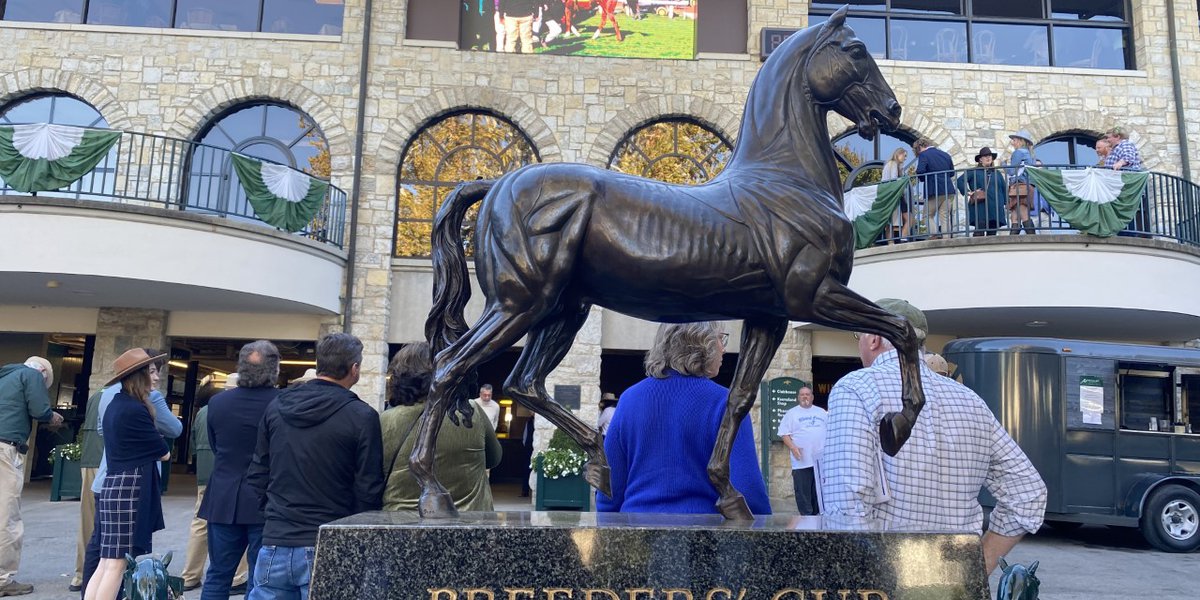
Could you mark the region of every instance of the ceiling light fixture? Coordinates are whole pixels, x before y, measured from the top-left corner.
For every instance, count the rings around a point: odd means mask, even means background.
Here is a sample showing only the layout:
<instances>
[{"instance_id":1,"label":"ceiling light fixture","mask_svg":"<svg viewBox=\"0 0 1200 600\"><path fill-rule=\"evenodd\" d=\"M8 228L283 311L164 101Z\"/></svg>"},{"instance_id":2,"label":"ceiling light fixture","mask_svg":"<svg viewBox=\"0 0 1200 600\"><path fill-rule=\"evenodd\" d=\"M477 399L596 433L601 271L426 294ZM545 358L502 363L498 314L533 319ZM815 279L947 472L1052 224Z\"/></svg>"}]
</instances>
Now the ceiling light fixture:
<instances>
[{"instance_id":1,"label":"ceiling light fixture","mask_svg":"<svg viewBox=\"0 0 1200 600\"><path fill-rule=\"evenodd\" d=\"M45 284L47 288L57 288L61 285L60 284L57 280L48 280Z\"/></svg>"}]
</instances>

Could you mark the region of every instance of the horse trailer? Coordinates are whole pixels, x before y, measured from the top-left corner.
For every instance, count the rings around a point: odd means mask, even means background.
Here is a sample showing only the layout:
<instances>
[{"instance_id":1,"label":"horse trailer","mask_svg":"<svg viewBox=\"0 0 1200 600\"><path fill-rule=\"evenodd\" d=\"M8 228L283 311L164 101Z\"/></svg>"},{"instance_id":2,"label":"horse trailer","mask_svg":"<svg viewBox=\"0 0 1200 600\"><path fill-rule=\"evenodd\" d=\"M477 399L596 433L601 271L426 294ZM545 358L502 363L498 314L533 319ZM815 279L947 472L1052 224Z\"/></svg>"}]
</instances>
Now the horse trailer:
<instances>
[{"instance_id":1,"label":"horse trailer","mask_svg":"<svg viewBox=\"0 0 1200 600\"><path fill-rule=\"evenodd\" d=\"M1200 350L1058 339L1018 338L956 339L945 346L943 354L955 367L951 375L979 394L1039 470L1048 487L1047 522L1052 526L1066 528L1084 524L1139 527L1146 540L1160 550L1185 553L1200 547ZM994 499L985 490L980 499L985 506L994 506Z\"/></svg>"}]
</instances>

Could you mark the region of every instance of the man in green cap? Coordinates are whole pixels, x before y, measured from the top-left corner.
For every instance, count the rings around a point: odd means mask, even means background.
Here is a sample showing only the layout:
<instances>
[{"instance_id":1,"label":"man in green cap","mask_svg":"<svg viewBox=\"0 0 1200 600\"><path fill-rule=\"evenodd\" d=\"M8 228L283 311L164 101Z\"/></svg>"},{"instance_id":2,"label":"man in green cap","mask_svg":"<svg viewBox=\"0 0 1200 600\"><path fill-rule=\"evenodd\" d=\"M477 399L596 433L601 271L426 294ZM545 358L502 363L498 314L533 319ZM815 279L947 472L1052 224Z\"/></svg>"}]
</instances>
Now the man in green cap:
<instances>
[{"instance_id":1,"label":"man in green cap","mask_svg":"<svg viewBox=\"0 0 1200 600\"><path fill-rule=\"evenodd\" d=\"M933 372L922 360L920 364L921 380L927 404L916 422L910 439L894 458L882 454L876 425L886 412L901 410L901 375L897 352L889 341L875 334L855 334L864 368L849 374L835 384L829 398L826 442L821 467L824 515L851 524L871 524L890 529L956 531L982 533L983 515L977 496L984 485L997 500L982 544L988 574L1026 532L1036 532L1042 524L1047 498L1047 488L1035 468L978 395L962 384ZM906 319L914 328L923 353L929 327L924 313L905 300L887 299L876 301L880 307Z\"/></svg>"}]
</instances>

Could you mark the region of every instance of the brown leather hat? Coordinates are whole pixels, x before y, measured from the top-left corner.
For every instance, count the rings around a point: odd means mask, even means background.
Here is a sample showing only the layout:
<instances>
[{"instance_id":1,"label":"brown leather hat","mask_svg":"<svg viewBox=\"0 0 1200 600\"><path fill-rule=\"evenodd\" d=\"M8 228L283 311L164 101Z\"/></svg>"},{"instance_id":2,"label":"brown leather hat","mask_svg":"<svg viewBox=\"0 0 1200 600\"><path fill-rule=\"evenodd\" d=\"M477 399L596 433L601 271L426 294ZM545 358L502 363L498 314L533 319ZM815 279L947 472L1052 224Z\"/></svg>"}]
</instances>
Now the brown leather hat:
<instances>
[{"instance_id":1,"label":"brown leather hat","mask_svg":"<svg viewBox=\"0 0 1200 600\"><path fill-rule=\"evenodd\" d=\"M991 148L986 146L981 148L978 154L974 158L974 162L979 162L981 157L986 156L991 156L994 160L998 155L990 149Z\"/></svg>"},{"instance_id":2,"label":"brown leather hat","mask_svg":"<svg viewBox=\"0 0 1200 600\"><path fill-rule=\"evenodd\" d=\"M165 359L167 355L166 353L155 356L149 356L143 348L138 347L127 350L114 361L112 369L115 374L103 387L109 386L119 381L128 375L135 372L149 364Z\"/></svg>"}]
</instances>

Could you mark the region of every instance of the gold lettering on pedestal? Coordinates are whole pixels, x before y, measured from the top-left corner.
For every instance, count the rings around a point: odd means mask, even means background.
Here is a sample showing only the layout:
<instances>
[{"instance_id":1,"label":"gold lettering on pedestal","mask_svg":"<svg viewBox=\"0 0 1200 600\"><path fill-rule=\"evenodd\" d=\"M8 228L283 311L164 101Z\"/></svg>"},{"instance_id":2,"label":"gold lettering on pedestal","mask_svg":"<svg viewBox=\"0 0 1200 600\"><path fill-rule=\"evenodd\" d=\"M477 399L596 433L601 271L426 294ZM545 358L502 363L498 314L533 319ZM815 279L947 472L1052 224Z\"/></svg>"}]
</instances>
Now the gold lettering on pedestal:
<instances>
[{"instance_id":1,"label":"gold lettering on pedestal","mask_svg":"<svg viewBox=\"0 0 1200 600\"><path fill-rule=\"evenodd\" d=\"M838 590L839 600L852 600L853 590L846 590Z\"/></svg>"},{"instance_id":2,"label":"gold lettering on pedestal","mask_svg":"<svg viewBox=\"0 0 1200 600\"><path fill-rule=\"evenodd\" d=\"M503 588L503 590L508 596L508 600L517 600L518 594L523 594L527 596L529 600L533 600L536 591L532 588Z\"/></svg>"},{"instance_id":3,"label":"gold lettering on pedestal","mask_svg":"<svg viewBox=\"0 0 1200 600\"><path fill-rule=\"evenodd\" d=\"M812 593L812 600L825 600L825 595L827 590L821 589L808 590L811 595Z\"/></svg>"},{"instance_id":4,"label":"gold lettering on pedestal","mask_svg":"<svg viewBox=\"0 0 1200 600\"><path fill-rule=\"evenodd\" d=\"M429 588L428 591L430 595L430 600L440 600L444 599L449 600L458 600L458 591L452 588Z\"/></svg>"},{"instance_id":5,"label":"gold lettering on pedestal","mask_svg":"<svg viewBox=\"0 0 1200 600\"><path fill-rule=\"evenodd\" d=\"M619 595L614 591L606 589L584 589L580 590L584 593L584 600L596 600L596 596L602 594L607 596L612 600L620 600Z\"/></svg>"},{"instance_id":6,"label":"gold lettering on pedestal","mask_svg":"<svg viewBox=\"0 0 1200 600\"><path fill-rule=\"evenodd\" d=\"M628 596L628 600L638 600L639 595L644 595L648 600L653 598L654 588L632 588L624 590Z\"/></svg>"},{"instance_id":7,"label":"gold lettering on pedestal","mask_svg":"<svg viewBox=\"0 0 1200 600\"><path fill-rule=\"evenodd\" d=\"M786 588L776 592L772 598L772 600L783 600L789 596L794 596L798 600L804 600L805 596L804 589Z\"/></svg>"},{"instance_id":8,"label":"gold lettering on pedestal","mask_svg":"<svg viewBox=\"0 0 1200 600\"><path fill-rule=\"evenodd\" d=\"M545 600L556 600L556 596L561 594L562 595L569 600L573 599L573 589L569 588L545 588L543 591L545 595Z\"/></svg>"},{"instance_id":9,"label":"gold lettering on pedestal","mask_svg":"<svg viewBox=\"0 0 1200 600\"><path fill-rule=\"evenodd\" d=\"M469 588L463 590L465 598L465 600L475 600L476 597L481 596L486 597L486 600L494 600L494 593L492 590L483 588Z\"/></svg>"},{"instance_id":10,"label":"gold lettering on pedestal","mask_svg":"<svg viewBox=\"0 0 1200 600\"><path fill-rule=\"evenodd\" d=\"M858 590L860 600L890 600L888 595L883 590L866 589L868 590Z\"/></svg>"},{"instance_id":11,"label":"gold lettering on pedestal","mask_svg":"<svg viewBox=\"0 0 1200 600\"><path fill-rule=\"evenodd\" d=\"M674 588L667 588L662 590L667 600L675 600L675 596L679 596L686 600L693 600L693 595L691 590Z\"/></svg>"}]
</instances>

